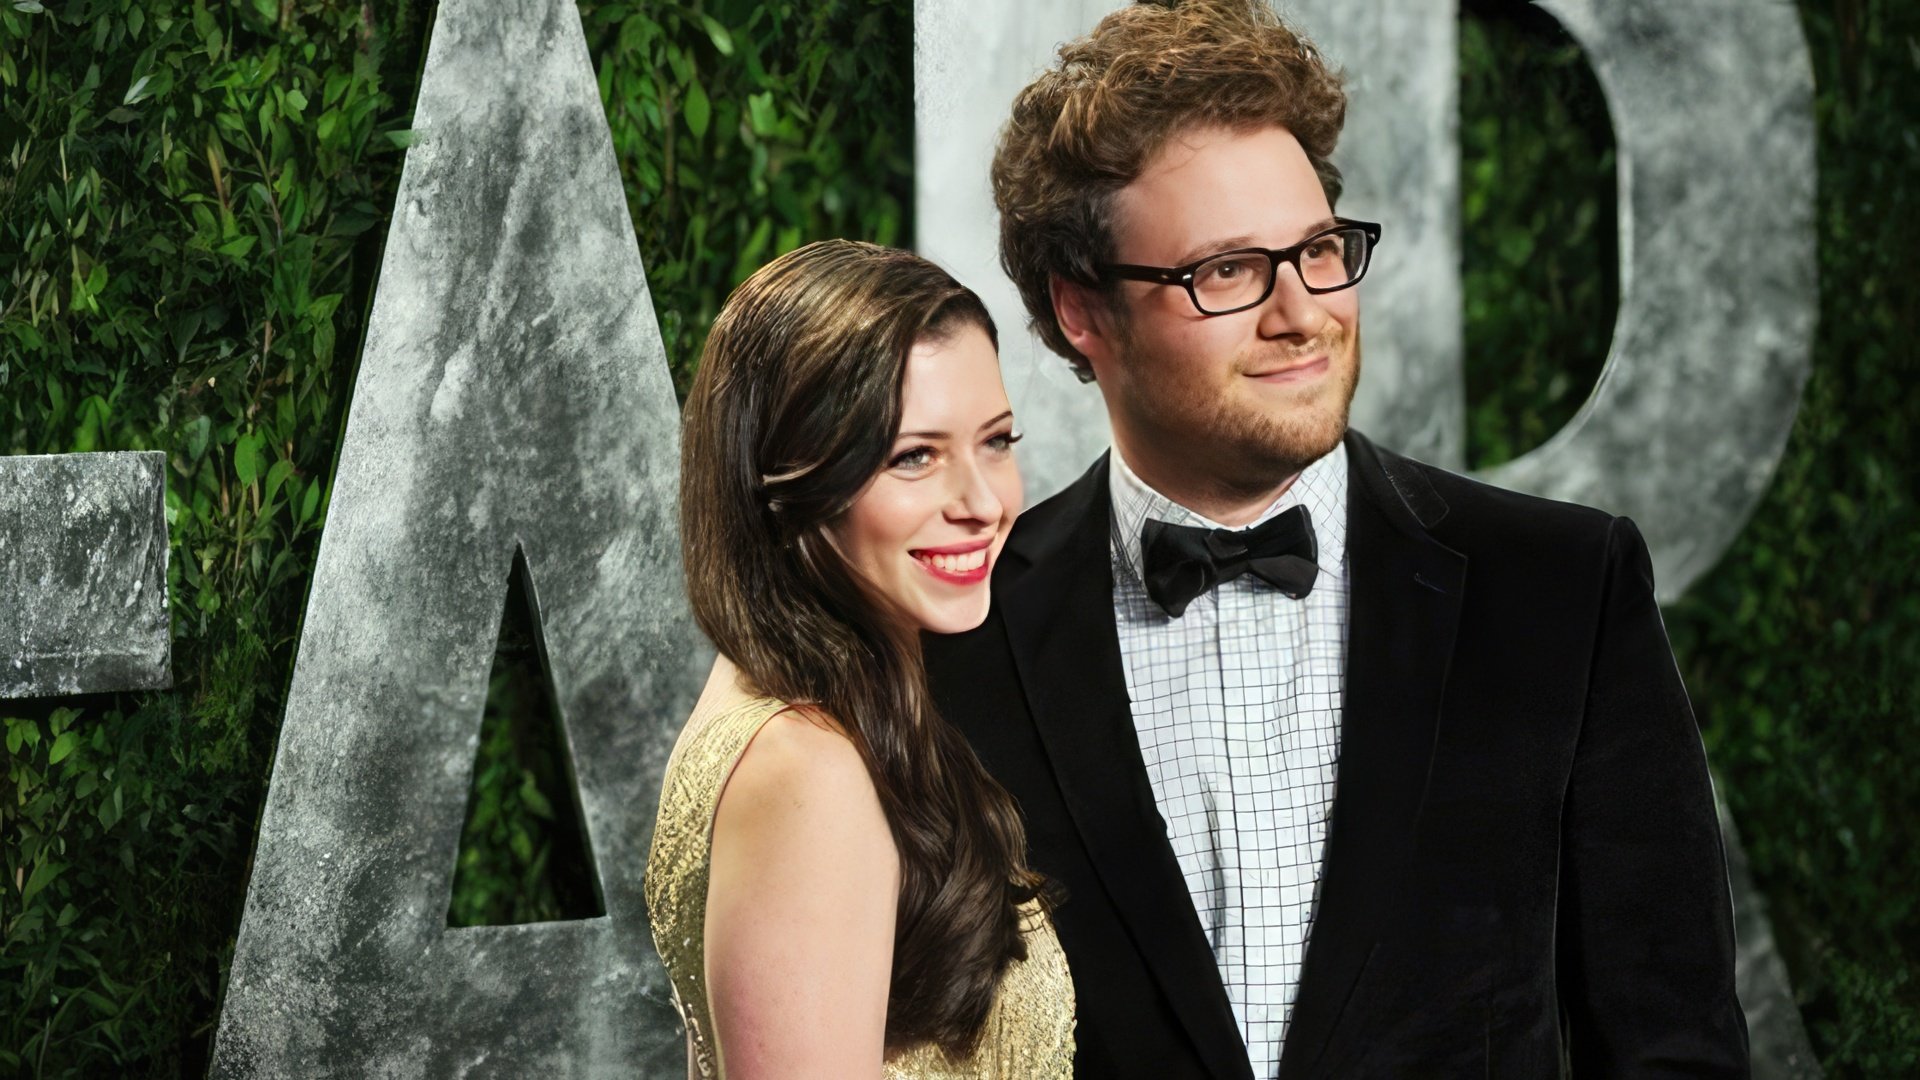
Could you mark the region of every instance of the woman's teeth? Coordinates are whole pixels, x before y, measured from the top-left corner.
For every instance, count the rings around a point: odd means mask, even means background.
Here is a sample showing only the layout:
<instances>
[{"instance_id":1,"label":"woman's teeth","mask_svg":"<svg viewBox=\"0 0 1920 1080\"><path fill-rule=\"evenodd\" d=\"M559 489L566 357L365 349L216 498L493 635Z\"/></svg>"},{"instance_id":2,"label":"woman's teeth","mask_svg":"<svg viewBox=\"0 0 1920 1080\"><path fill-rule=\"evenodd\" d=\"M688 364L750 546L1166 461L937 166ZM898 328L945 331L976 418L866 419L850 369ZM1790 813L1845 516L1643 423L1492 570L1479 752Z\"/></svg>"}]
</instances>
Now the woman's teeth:
<instances>
[{"instance_id":1,"label":"woman's teeth","mask_svg":"<svg viewBox=\"0 0 1920 1080\"><path fill-rule=\"evenodd\" d=\"M943 554L918 553L916 557L939 570L951 573L963 573L979 569L986 561L987 549L982 548L972 552L951 555Z\"/></svg>"}]
</instances>

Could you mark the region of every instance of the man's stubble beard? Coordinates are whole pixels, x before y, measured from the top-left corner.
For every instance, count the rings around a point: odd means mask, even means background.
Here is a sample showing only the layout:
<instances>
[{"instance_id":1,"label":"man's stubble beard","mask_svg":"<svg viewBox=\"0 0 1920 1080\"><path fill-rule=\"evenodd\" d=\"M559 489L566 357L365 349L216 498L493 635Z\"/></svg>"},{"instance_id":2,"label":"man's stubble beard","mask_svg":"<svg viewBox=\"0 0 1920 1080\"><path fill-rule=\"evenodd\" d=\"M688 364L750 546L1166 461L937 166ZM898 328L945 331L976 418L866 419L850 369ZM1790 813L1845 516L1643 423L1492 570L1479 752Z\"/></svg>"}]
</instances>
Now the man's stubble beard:
<instances>
[{"instance_id":1,"label":"man's stubble beard","mask_svg":"<svg viewBox=\"0 0 1920 1080\"><path fill-rule=\"evenodd\" d=\"M1358 328L1350 331L1336 323L1334 333L1322 333L1310 345L1284 350L1285 363L1322 352L1332 358L1350 349L1350 362L1319 377L1340 383L1323 387L1308 406L1275 403L1263 407L1243 396L1220 395L1215 388L1173 378L1162 382L1135 377L1131 382L1130 406L1144 435L1165 446L1183 447L1179 454L1196 483L1236 497L1256 497L1273 489L1337 447L1345 434L1360 370L1361 354ZM1161 370L1143 355L1130 333L1121 335L1121 362L1132 373ZM1236 362L1230 379L1241 379L1254 364L1250 356L1241 356Z\"/></svg>"}]
</instances>

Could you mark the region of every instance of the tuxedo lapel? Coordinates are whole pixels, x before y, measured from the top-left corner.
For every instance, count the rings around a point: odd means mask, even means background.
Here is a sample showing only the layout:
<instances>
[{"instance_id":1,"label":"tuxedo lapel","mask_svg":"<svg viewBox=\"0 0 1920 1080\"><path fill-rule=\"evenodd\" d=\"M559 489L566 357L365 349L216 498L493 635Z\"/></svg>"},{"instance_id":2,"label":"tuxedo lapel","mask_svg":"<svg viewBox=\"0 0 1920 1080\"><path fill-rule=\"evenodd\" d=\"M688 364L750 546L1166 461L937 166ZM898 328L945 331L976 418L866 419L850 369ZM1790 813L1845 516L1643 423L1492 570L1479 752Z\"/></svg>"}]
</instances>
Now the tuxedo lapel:
<instances>
[{"instance_id":1,"label":"tuxedo lapel","mask_svg":"<svg viewBox=\"0 0 1920 1080\"><path fill-rule=\"evenodd\" d=\"M1337 777L1319 895L1282 1058L1281 1080L1306 1076L1323 1051L1377 940L1384 934L1409 858L1426 787L1465 586L1466 557L1439 543L1426 531L1446 513L1446 506L1412 463L1376 449L1370 441L1350 430L1348 519L1349 639Z\"/></svg>"},{"instance_id":2,"label":"tuxedo lapel","mask_svg":"<svg viewBox=\"0 0 1920 1080\"><path fill-rule=\"evenodd\" d=\"M1018 532L1007 546L1028 565L1005 581L996 573L996 595L1026 699L1068 810L1099 877L1149 967L1213 1076L1251 1078L1241 1035L1156 804L1133 725L1113 611L1107 462L1104 455L1084 477L1035 514L1045 518Z\"/></svg>"}]
</instances>

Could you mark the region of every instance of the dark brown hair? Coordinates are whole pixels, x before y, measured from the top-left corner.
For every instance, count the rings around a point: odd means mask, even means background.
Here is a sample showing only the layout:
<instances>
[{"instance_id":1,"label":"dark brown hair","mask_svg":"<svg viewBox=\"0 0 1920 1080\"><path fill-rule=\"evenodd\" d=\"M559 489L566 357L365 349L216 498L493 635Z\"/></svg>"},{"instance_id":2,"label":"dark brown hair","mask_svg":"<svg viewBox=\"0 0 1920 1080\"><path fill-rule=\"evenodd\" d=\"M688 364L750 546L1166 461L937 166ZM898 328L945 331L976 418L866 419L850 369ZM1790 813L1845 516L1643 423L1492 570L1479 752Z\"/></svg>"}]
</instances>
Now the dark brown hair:
<instances>
[{"instance_id":1,"label":"dark brown hair","mask_svg":"<svg viewBox=\"0 0 1920 1080\"><path fill-rule=\"evenodd\" d=\"M914 343L978 326L998 343L992 320L979 298L937 266L913 253L839 239L808 244L765 265L730 294L711 331L684 410L680 508L683 555L691 607L698 625L760 695L816 706L843 729L867 763L900 856L902 872L886 1025L889 1049L930 1042L962 1056L976 1045L1004 967L1026 953L1015 907L1036 895L1040 880L1024 867L1025 834L1011 796L988 775L963 737L935 713L927 691L919 634L867 588L823 531L885 466L899 428L906 361Z\"/></svg>"},{"instance_id":2,"label":"dark brown hair","mask_svg":"<svg viewBox=\"0 0 1920 1080\"><path fill-rule=\"evenodd\" d=\"M1017 95L990 171L1000 222L1000 263L1019 288L1033 327L1050 349L1067 359L1084 381L1092 377L1087 361L1065 339L1054 316L1049 287L1050 275L1098 288L1097 264L1113 261L1112 200L1115 193L1133 181L1169 138L1190 128L1212 126L1243 130L1275 125L1287 128L1300 143L1332 202L1337 201L1341 178L1329 159L1344 121L1346 100L1339 75L1327 66L1311 43L1258 0L1186 0L1180 3L1134 3L1107 15L1088 36L1062 45L1057 63Z\"/></svg>"}]
</instances>

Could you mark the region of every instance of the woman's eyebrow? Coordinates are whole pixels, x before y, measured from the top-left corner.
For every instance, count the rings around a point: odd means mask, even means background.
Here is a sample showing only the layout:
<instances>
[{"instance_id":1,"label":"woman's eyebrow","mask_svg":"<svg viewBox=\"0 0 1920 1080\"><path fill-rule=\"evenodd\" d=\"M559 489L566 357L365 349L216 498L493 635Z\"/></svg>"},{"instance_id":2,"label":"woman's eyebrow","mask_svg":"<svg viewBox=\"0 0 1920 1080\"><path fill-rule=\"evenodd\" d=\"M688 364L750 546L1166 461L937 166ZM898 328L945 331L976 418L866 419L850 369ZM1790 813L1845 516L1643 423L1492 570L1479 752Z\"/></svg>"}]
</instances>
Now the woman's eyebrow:
<instances>
[{"instance_id":1,"label":"woman's eyebrow","mask_svg":"<svg viewBox=\"0 0 1920 1080\"><path fill-rule=\"evenodd\" d=\"M920 431L902 431L896 436L896 440L914 438L932 440L942 440L952 438L951 433L943 431L927 430ZM980 425L980 431L991 427L1012 416L1012 410L1009 409Z\"/></svg>"}]
</instances>

